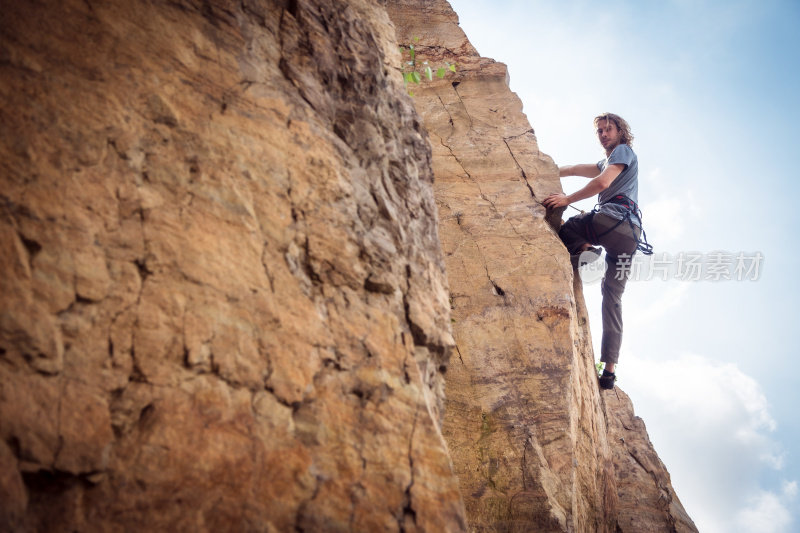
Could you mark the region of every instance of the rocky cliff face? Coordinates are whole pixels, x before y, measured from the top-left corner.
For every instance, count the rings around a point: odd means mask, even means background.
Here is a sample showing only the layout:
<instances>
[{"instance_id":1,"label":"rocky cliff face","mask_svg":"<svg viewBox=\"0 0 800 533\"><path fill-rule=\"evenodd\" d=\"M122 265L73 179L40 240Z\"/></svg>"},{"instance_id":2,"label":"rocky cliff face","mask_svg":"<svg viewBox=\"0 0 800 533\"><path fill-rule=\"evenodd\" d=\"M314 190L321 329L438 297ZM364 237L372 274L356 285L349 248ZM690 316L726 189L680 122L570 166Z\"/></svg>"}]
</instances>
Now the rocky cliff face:
<instances>
[{"instance_id":1,"label":"rocky cliff face","mask_svg":"<svg viewBox=\"0 0 800 533\"><path fill-rule=\"evenodd\" d=\"M445 276L437 232L428 142L400 79L393 30L384 8L371 1L213 2L108 2L12 2L4 7L1 36L2 189L0 193L0 452L2 528L30 530L255 531L464 530L463 506L439 426L444 371L452 347Z\"/></svg>"},{"instance_id":2,"label":"rocky cliff face","mask_svg":"<svg viewBox=\"0 0 800 533\"><path fill-rule=\"evenodd\" d=\"M505 66L476 54L447 3L307 0L129 2L128 0L9 2L0 23L0 529L16 531L80 530L305 531L623 531L692 529L643 430L622 394L601 396L596 389L586 314L569 263L537 198L560 187L552 160L538 151L535 136L508 84ZM402 85L395 27L401 44L419 36L421 54L459 63L458 74L408 97Z\"/></svg>"},{"instance_id":3,"label":"rocky cliff face","mask_svg":"<svg viewBox=\"0 0 800 533\"><path fill-rule=\"evenodd\" d=\"M687 532L698 531L678 499L671 485L669 474L654 449L641 418L634 415L633 406L628 396L618 388L603 395L606 409L618 497L619 501L617 523L618 531L634 533L643 531L652 532Z\"/></svg>"},{"instance_id":4,"label":"rocky cliff face","mask_svg":"<svg viewBox=\"0 0 800 533\"><path fill-rule=\"evenodd\" d=\"M591 339L579 280L575 280L567 253L552 228L559 226L561 213L547 213L538 200L561 189L556 164L538 149L536 138L516 95L509 90L506 66L479 56L457 24L457 16L445 1L404 0L388 6L400 43L415 43L418 61L458 63L456 75L415 86L415 104L430 132L441 237L450 287L454 334L457 351L447 375L445 431L473 531L691 531L696 530L674 494L667 473L651 446L644 427L621 391L600 393L597 385Z\"/></svg>"}]
</instances>

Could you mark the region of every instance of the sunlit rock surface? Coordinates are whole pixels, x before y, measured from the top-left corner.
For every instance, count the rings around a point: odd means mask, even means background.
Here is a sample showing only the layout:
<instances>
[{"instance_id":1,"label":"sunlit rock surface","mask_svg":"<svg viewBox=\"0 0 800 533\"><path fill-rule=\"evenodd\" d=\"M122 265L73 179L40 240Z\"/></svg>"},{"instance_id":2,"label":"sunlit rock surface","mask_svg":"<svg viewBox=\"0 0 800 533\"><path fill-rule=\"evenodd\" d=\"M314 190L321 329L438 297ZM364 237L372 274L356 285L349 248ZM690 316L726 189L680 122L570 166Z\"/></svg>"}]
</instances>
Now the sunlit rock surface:
<instances>
[{"instance_id":1,"label":"sunlit rock surface","mask_svg":"<svg viewBox=\"0 0 800 533\"><path fill-rule=\"evenodd\" d=\"M390 3L389 10L401 45L415 45L417 63L435 67L455 63L458 72L408 87L430 134L441 237L448 277L457 353L447 374L445 431L468 513L470 527L476 531L614 531L636 511L638 503L629 493L662 491L675 504L655 508L651 523L667 527L685 517L661 464L656 479L644 474L633 484L630 475L636 468L621 469L616 433L609 433L609 427L616 427L616 406L607 407L597 385L591 339L579 280L576 285L567 253L554 230L560 223L560 213L547 213L539 200L561 190L556 163L538 149L535 133L523 112L521 102L510 89L506 66L479 55L457 24L458 18L447 2L412 0Z\"/></svg>"}]
</instances>

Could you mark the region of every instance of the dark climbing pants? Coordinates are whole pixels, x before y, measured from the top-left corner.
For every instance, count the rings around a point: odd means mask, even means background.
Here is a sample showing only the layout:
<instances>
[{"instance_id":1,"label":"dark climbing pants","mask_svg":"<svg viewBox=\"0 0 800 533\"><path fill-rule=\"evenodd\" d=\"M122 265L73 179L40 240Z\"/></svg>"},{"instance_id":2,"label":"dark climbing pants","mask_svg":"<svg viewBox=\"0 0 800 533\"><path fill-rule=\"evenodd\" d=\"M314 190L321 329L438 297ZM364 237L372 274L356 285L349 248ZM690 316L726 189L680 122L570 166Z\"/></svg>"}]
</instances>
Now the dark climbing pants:
<instances>
[{"instance_id":1,"label":"dark climbing pants","mask_svg":"<svg viewBox=\"0 0 800 533\"><path fill-rule=\"evenodd\" d=\"M633 229L627 221L617 225L618 221L604 214L591 212L575 216L562 225L559 234L571 255L578 255L584 244L601 245L606 249L606 270L601 284L602 300L602 315L603 329L601 347L601 362L617 364L619 356L623 328L621 298L631 271L632 258L637 248L637 243L640 233L638 228Z\"/></svg>"}]
</instances>

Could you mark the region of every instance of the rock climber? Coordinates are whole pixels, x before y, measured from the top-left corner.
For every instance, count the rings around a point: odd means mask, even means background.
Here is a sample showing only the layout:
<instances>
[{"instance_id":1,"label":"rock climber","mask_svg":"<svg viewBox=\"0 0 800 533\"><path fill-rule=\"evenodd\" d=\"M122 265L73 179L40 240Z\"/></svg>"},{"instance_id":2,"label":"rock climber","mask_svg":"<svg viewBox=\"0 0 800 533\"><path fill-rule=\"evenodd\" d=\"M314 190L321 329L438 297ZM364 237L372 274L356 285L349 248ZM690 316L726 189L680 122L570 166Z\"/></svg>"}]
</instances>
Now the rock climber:
<instances>
[{"instance_id":1,"label":"rock climber","mask_svg":"<svg viewBox=\"0 0 800 533\"><path fill-rule=\"evenodd\" d=\"M568 195L561 193L550 194L542 203L548 209L560 208L598 194L598 204L593 211L574 216L561 226L559 235L570 253L574 268L600 258L601 250L593 245L601 245L606 251L606 268L601 287L602 297L602 323L601 362L606 363L598 382L602 389L613 389L616 380L615 367L618 361L622 335L622 319L621 298L631 271L632 256L638 250L649 255L653 250L643 237L641 213L638 207L638 159L632 148L633 135L627 122L615 113L604 113L593 119L599 141L605 151L606 158L595 164L579 164L559 167L559 177L580 176L592 179L586 186Z\"/></svg>"}]
</instances>

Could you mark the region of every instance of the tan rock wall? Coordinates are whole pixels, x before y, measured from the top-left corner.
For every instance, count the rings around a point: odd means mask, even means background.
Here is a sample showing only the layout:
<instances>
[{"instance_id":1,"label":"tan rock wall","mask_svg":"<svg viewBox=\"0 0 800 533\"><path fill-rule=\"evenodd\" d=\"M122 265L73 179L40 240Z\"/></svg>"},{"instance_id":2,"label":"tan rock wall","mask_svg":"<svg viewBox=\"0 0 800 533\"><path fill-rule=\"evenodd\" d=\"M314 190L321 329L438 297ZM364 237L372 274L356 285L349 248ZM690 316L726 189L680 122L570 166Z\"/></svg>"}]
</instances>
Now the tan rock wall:
<instances>
[{"instance_id":1,"label":"tan rock wall","mask_svg":"<svg viewBox=\"0 0 800 533\"><path fill-rule=\"evenodd\" d=\"M573 272L563 246L549 224L539 199L561 189L554 161L538 151L535 134L522 111L521 101L509 90L506 66L478 56L456 23L456 16L445 2L406 2L389 12L398 27L398 41L411 42L416 35L430 35L427 22L434 18L435 42L420 39L416 52L435 65L445 61L458 63L457 75L415 87L415 103L429 130L434 157L435 191L440 220L440 232L450 286L457 354L447 374L445 436L448 440L472 527L477 531L613 531L615 496L605 424L594 371L592 350L579 286L573 290Z\"/></svg>"},{"instance_id":2,"label":"tan rock wall","mask_svg":"<svg viewBox=\"0 0 800 533\"><path fill-rule=\"evenodd\" d=\"M437 231L428 142L400 80L393 29L384 10L373 1L89 1L69 0L4 4L0 31L0 473L0 529L198 531L461 531L465 526L463 505L439 427L445 372L452 346L446 282Z\"/></svg>"},{"instance_id":3,"label":"tan rock wall","mask_svg":"<svg viewBox=\"0 0 800 533\"><path fill-rule=\"evenodd\" d=\"M604 399L608 414L609 439L612 443L613 457L619 501L618 530L624 533L646 532L675 532L680 533L697 532L696 526L683 507L671 484L669 473L655 451L647 433L644 421L635 415L631 399L621 390L617 388L604 394Z\"/></svg>"},{"instance_id":4,"label":"tan rock wall","mask_svg":"<svg viewBox=\"0 0 800 533\"><path fill-rule=\"evenodd\" d=\"M676 497L643 427L632 430L642 454L651 459L652 469L624 463L617 427L627 412L598 391L590 334L580 281L574 277L566 251L553 229L559 226L561 212L547 213L538 200L561 189L556 164L538 149L536 136L522 110L521 102L508 86L509 77L505 65L479 56L457 24L457 16L445 0L402 0L388 5L401 44L415 43L418 60L437 65L457 62L457 74L412 86L415 104L430 132L441 238L449 281L457 354L447 374L445 431L473 531L640 531L668 530L676 524L692 524ZM646 494L652 508L646 521L630 522L639 511L639 494Z\"/></svg>"}]
</instances>

